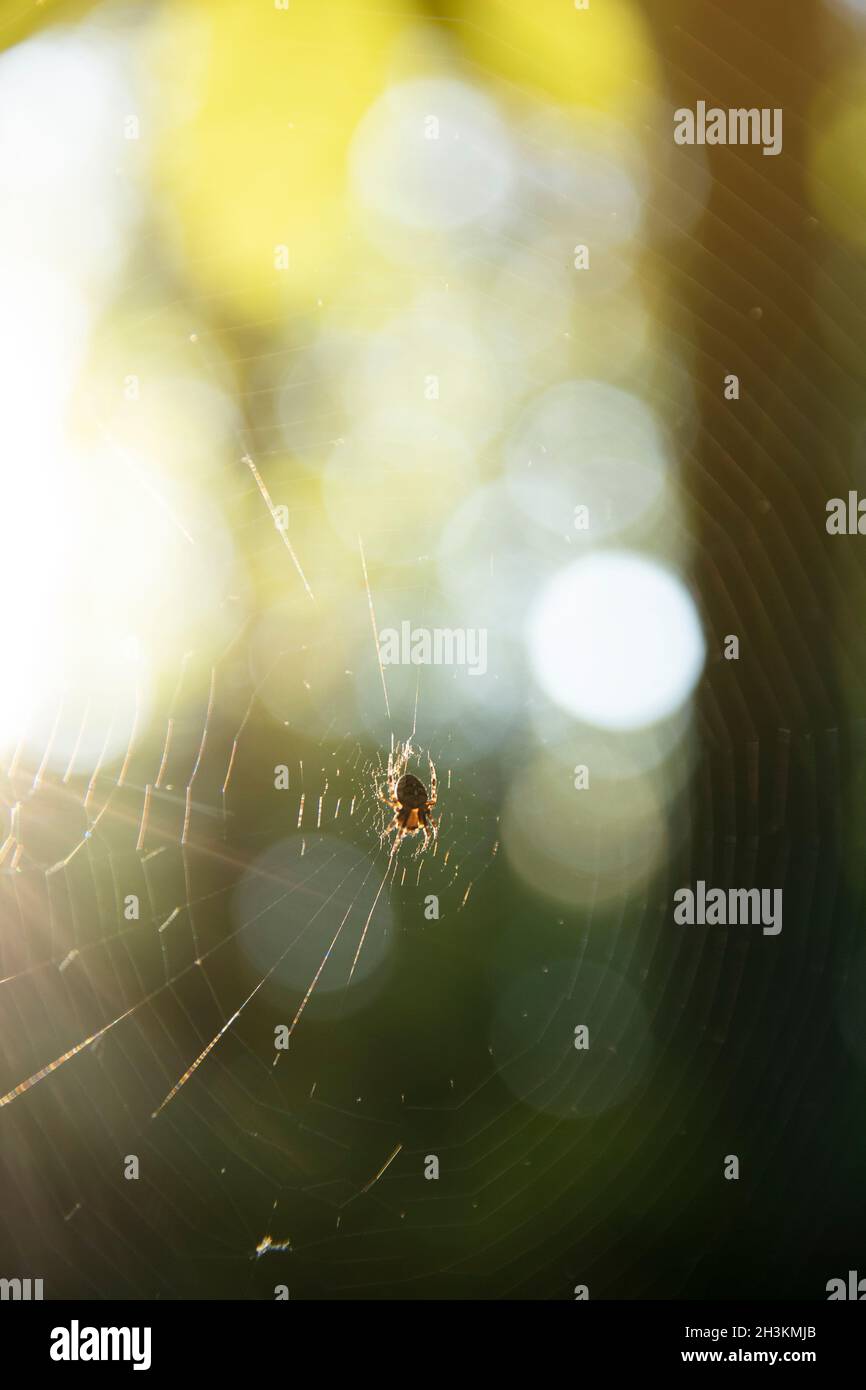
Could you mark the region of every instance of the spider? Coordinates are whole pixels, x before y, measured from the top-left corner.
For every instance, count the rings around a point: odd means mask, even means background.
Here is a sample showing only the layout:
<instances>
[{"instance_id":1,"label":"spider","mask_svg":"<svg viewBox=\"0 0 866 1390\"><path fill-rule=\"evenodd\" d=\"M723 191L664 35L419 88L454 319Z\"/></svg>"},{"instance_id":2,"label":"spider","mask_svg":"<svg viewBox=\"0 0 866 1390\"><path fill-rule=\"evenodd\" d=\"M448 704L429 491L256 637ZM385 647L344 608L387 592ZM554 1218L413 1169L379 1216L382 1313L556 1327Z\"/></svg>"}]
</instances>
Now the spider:
<instances>
[{"instance_id":1,"label":"spider","mask_svg":"<svg viewBox=\"0 0 866 1390\"><path fill-rule=\"evenodd\" d=\"M387 780L388 796L379 793L380 799L395 811L394 819L384 833L396 832L391 849L392 855L404 836L421 831L424 837L422 848L426 848L431 837L436 840L438 825L429 814L437 799L437 778L434 764L428 755L430 774L430 792L416 776L405 772L410 750L408 744L396 754L391 752L388 759Z\"/></svg>"}]
</instances>

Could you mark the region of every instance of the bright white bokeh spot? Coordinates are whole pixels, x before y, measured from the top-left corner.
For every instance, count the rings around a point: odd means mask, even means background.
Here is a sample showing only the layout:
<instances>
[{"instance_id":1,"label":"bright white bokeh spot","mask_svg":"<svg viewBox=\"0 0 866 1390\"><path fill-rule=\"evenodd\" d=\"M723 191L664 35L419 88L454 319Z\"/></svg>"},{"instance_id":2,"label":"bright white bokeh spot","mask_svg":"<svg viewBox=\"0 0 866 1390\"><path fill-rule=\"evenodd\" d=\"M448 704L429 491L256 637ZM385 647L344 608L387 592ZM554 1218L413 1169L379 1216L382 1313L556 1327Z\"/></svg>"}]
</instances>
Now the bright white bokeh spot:
<instances>
[{"instance_id":1,"label":"bright white bokeh spot","mask_svg":"<svg viewBox=\"0 0 866 1390\"><path fill-rule=\"evenodd\" d=\"M125 181L117 176L117 164L123 153L122 124L125 114L134 107L121 50L105 38L60 29L27 40L0 55L0 180L4 193L4 214L0 228L0 249L6 257L45 261L99 283L109 276L124 255L124 234L134 210Z\"/></svg>"},{"instance_id":2,"label":"bright white bokeh spot","mask_svg":"<svg viewBox=\"0 0 866 1390\"><path fill-rule=\"evenodd\" d=\"M530 620L527 639L536 680L552 700L577 717L601 728L629 730L647 726L674 714L691 695L704 665L705 643L694 603L679 578L653 561L628 551L595 552L559 573L543 593Z\"/></svg>"},{"instance_id":3,"label":"bright white bokeh spot","mask_svg":"<svg viewBox=\"0 0 866 1390\"><path fill-rule=\"evenodd\" d=\"M150 691L163 654L173 663L195 635L200 641L210 628L221 628L222 597L233 573L234 552L225 522L204 492L180 488L162 476L158 461L113 447L74 449L61 439L37 466L25 450L0 468L9 525L5 557L7 605L0 661L0 749L24 740L34 752L50 745L48 767L65 768L75 749L76 771L83 773L125 751L135 722L146 717Z\"/></svg>"},{"instance_id":4,"label":"bright white bokeh spot","mask_svg":"<svg viewBox=\"0 0 866 1390\"><path fill-rule=\"evenodd\" d=\"M428 79L405 82L391 88L368 110L357 131L351 154L352 176L361 203L389 221L423 231L447 231L475 222L500 204L512 184L512 158L508 135L491 101L464 83L452 80Z\"/></svg>"},{"instance_id":5,"label":"bright white bokeh spot","mask_svg":"<svg viewBox=\"0 0 866 1390\"><path fill-rule=\"evenodd\" d=\"M79 283L48 264L22 261L0 263L0 301L4 305L0 325L0 373L4 394L4 458L0 468L3 478L15 470L39 470L42 493L46 494L62 471L54 456L63 436L66 414L87 348L92 315L88 301Z\"/></svg>"}]
</instances>

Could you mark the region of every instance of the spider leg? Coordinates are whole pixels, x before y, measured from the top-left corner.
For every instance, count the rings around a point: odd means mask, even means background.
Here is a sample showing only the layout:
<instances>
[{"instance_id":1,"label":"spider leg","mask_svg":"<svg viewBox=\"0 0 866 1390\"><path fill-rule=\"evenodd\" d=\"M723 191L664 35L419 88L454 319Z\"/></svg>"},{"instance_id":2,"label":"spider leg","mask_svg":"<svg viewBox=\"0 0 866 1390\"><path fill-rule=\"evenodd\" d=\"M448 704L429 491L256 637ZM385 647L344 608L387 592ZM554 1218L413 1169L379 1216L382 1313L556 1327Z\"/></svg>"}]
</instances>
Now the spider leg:
<instances>
[{"instance_id":1,"label":"spider leg","mask_svg":"<svg viewBox=\"0 0 866 1390\"><path fill-rule=\"evenodd\" d=\"M437 796L437 778L435 766L431 757L428 754L428 758L430 773L430 792L427 805L432 806L436 804Z\"/></svg>"},{"instance_id":2,"label":"spider leg","mask_svg":"<svg viewBox=\"0 0 866 1390\"><path fill-rule=\"evenodd\" d=\"M408 833L405 827L400 824L396 815L386 833L391 831L395 831L391 846L389 853L389 859L394 856L399 846L403 839Z\"/></svg>"},{"instance_id":3,"label":"spider leg","mask_svg":"<svg viewBox=\"0 0 866 1390\"><path fill-rule=\"evenodd\" d=\"M382 789L377 787L379 799L393 809L399 809L400 804L396 796L396 787L398 779L398 765L395 761L393 752L389 752L386 777L387 783L387 795L383 794Z\"/></svg>"}]
</instances>

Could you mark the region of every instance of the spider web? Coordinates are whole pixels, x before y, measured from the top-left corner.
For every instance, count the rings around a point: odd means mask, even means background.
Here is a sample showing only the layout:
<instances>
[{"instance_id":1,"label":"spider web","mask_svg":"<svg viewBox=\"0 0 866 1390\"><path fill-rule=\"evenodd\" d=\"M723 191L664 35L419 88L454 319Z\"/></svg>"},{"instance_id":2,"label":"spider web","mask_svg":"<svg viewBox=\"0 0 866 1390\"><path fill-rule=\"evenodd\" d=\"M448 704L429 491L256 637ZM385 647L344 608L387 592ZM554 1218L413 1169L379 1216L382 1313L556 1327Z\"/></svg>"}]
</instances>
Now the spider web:
<instances>
[{"instance_id":1,"label":"spider web","mask_svg":"<svg viewBox=\"0 0 866 1390\"><path fill-rule=\"evenodd\" d=\"M459 1252L455 1220L477 1209L476 1183L463 1170L461 1127L479 1106L460 1107L482 1082L491 1088L497 1113L509 1102L495 1082L484 1003L489 935L498 928L482 899L497 852L501 773L464 701L452 703L443 673L380 668L365 541L380 560L406 538L399 469L382 470L388 504L355 555L355 599L338 627L320 596L323 520L303 469L292 473L271 405L296 351L303 360L314 343L255 338L253 325L219 323L219 311L183 292L178 310L157 244L143 281L114 286L131 359L166 298L171 308L159 343L167 361L239 402L247 412L232 436L233 465L215 479L219 506L248 555L284 560L276 643L263 650L243 620L227 622L232 638L214 651L209 632L182 658L166 693L132 711L122 754L107 736L105 753L82 775L78 749L92 734L89 709L57 711L71 755L58 770L53 730L11 751L0 775L0 1009L0 1170L9 1201L0 1220L3 1273L33 1271L50 1298L271 1296L285 1282L295 1297L392 1289L439 1273ZM389 752L408 740L423 777L428 753L438 770L437 841L421 853L420 835L391 851L385 835L391 813L380 800ZM416 518L409 552L376 588L382 618L437 619L433 527ZM124 475L149 483L95 394L90 411L95 431ZM149 497L168 527L208 552L216 532L155 491ZM321 672L346 631L365 634L361 667L335 684ZM422 1175L431 1151L453 1170L447 1200ZM301 411L302 427L336 449L331 420ZM413 476L437 485L435 461L420 461ZM256 621L262 605L242 593L237 609ZM197 612L190 580L175 600ZM112 582L108 564L94 581L103 589ZM287 528L277 508L288 500L292 521ZM287 1049L274 1046L278 1029L289 1032Z\"/></svg>"},{"instance_id":2,"label":"spider web","mask_svg":"<svg viewBox=\"0 0 866 1390\"><path fill-rule=\"evenodd\" d=\"M431 558L450 519L418 505L419 496L465 501L458 467L443 485L440 469L453 441L425 454L430 420L390 414L371 443L360 433L345 447L353 411L333 408L345 340L317 356L315 316L236 323L224 302L199 301L154 247L128 303L128 343L168 305L166 360L223 388L247 411L217 487L224 514L268 576L246 611L271 604L264 641L239 622L229 643L197 642L148 716L132 717L126 753L104 757L90 774L53 770L50 730L40 755L16 750L4 770L0 890L0 1164L3 1273L44 1278L47 1297L273 1298L278 1285L297 1297L563 1297L590 1270L594 1289L641 1296L686 1287L698 1261L690 1222L709 1163L691 1163L710 1109L703 1083L720 1057L742 967L738 944L724 974L714 943L683 948L690 982L704 950L706 993L696 995L668 1087L640 1107L620 1106L656 1064L651 1025L668 1041L680 1022L678 945L669 945L671 882L630 892L606 908L597 889L636 853L623 834L609 847L586 825L574 858L587 894L575 913L505 881L496 852L502 787L534 746L522 657L509 716L471 709L436 671L379 667L368 629L406 617L435 624L442 613ZM587 192L542 190L543 177L519 188L513 212L521 259L507 265L516 307L493 325L510 363L531 357L507 392L515 406L566 372L574 217ZM472 573L460 591L461 621L492 627L507 653L516 586L497 582L512 567L526 593L576 552L565 537L535 531L499 503L481 433L480 510L445 553ZM368 475L383 505L358 547L348 583L338 565L344 557L299 457L334 459L367 447ZM417 836L390 855L380 790L389 752L408 738L424 778L428 751L438 770L438 842L423 854ZM443 258L442 277L461 265L469 301L485 314L502 306L494 270L513 247L496 224ZM698 1096L689 1142L666 1164L672 1095ZM596 370L624 356L629 320L612 314ZM449 291L447 347L458 375L475 361L449 323L458 297ZM426 344L444 310L426 303L410 328ZM465 415L482 417L487 383L471 374ZM584 1021L602 1044L581 1056L572 1047L573 1024ZM366 295L360 272L343 296L348 322ZM669 795L672 825L685 801L683 773ZM542 828L550 813L542 794L524 812ZM437 1156L446 1181L425 1181L428 1155ZM403 272L394 269L385 286L396 301ZM659 1278L657 1249L671 1252L667 1276ZM351 496L348 465L331 476ZM710 1036L703 1004L718 995ZM176 603L194 608L189 582ZM686 1236L668 1236L685 1212ZM557 736L548 711L542 739Z\"/></svg>"},{"instance_id":3,"label":"spider web","mask_svg":"<svg viewBox=\"0 0 866 1390\"><path fill-rule=\"evenodd\" d=\"M496 825L476 770L465 780L467 750L452 738L429 750L439 767L440 838L422 855L408 839L389 853L385 829L390 813L380 800L388 749L370 749L349 730L316 739L277 724L261 697L287 661L303 681L304 653L285 650L256 683L244 669L243 642L236 641L211 668L193 653L186 658L162 727L132 738L118 769L97 768L90 778L58 777L13 759L4 780L7 826L0 879L4 928L0 953L4 1017L2 1082L7 1178L21 1193L20 1217L6 1216L21 1261L32 1267L37 1247L52 1268L51 1294L192 1297L204 1277L210 1291L242 1296L260 1285L250 1257L283 1253L337 1231L362 1198L394 1216L398 1203L384 1199L378 1171L412 1151L411 1129L381 1118L381 1073L345 1054L356 1011L373 1014L387 955L402 930L423 931L433 951L439 923L423 918L424 900L435 893L444 917L457 917L496 850ZM393 1064L386 1089L412 1104L412 1067ZM124 1162L133 1154L140 1160L139 1181L124 1179ZM275 1049L274 1029L288 1026L288 1047ZM50 1150L59 1128L63 1152Z\"/></svg>"}]
</instances>

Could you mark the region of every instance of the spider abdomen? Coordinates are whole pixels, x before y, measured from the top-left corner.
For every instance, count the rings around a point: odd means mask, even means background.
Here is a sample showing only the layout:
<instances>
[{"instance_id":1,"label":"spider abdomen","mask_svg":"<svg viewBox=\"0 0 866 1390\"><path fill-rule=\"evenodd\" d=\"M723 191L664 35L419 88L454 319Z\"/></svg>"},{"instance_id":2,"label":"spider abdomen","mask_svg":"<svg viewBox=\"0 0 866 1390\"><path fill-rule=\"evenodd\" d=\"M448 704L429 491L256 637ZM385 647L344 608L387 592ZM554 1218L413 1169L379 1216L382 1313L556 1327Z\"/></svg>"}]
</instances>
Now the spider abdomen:
<instances>
[{"instance_id":1,"label":"spider abdomen","mask_svg":"<svg viewBox=\"0 0 866 1390\"><path fill-rule=\"evenodd\" d=\"M411 774L404 774L399 780L396 787L396 798L404 808L418 809L426 806L428 801L428 794L427 789L419 779Z\"/></svg>"}]
</instances>

